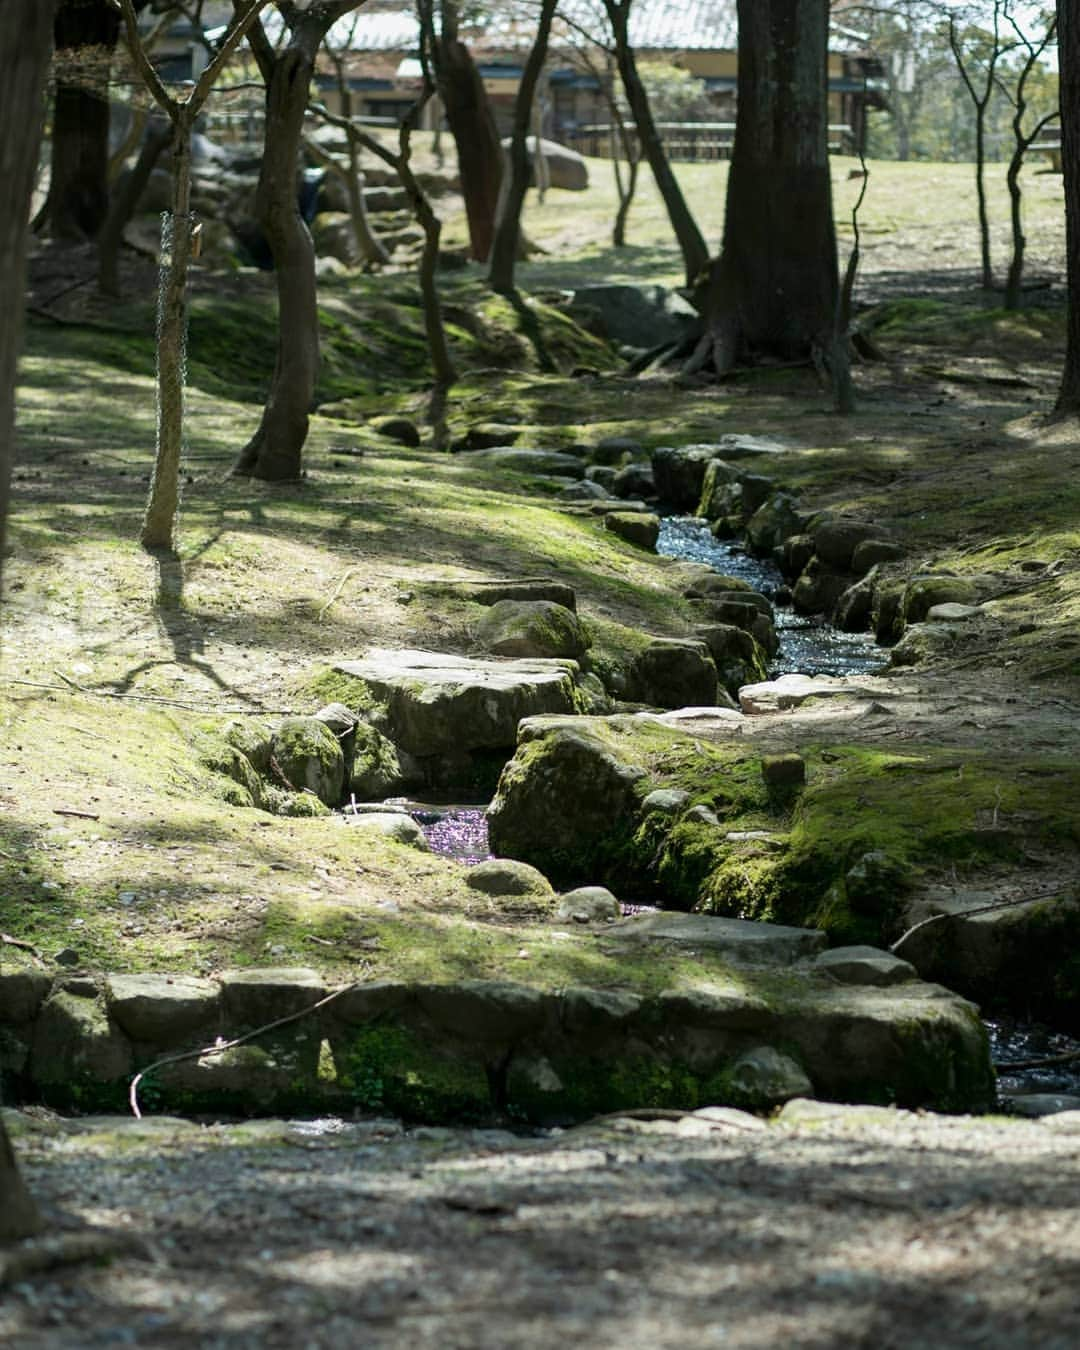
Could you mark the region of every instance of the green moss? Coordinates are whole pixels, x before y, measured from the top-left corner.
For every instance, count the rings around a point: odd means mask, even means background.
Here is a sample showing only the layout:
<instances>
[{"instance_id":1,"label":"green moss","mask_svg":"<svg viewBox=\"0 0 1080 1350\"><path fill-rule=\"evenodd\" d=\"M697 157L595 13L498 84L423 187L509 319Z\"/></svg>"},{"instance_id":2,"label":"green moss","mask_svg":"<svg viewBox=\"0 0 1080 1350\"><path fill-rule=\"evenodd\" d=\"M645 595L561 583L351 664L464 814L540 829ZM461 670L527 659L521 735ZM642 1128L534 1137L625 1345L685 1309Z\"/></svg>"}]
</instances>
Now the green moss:
<instances>
[{"instance_id":1,"label":"green moss","mask_svg":"<svg viewBox=\"0 0 1080 1350\"><path fill-rule=\"evenodd\" d=\"M321 706L337 702L358 713L371 710L375 705L368 684L362 679L328 667L317 667L303 677L297 688L298 697L310 700L313 705Z\"/></svg>"},{"instance_id":2,"label":"green moss","mask_svg":"<svg viewBox=\"0 0 1080 1350\"><path fill-rule=\"evenodd\" d=\"M699 1077L687 1065L640 1054L629 1054L616 1057L576 1056L557 1056L548 1061L515 1060L510 1067L506 1089L506 1107L512 1116L541 1124L572 1121L619 1110L649 1108L694 1109L712 1099L704 1095Z\"/></svg>"},{"instance_id":3,"label":"green moss","mask_svg":"<svg viewBox=\"0 0 1080 1350\"><path fill-rule=\"evenodd\" d=\"M374 1022L357 1029L337 1041L334 1048L338 1087L364 1110L385 1110L409 1120L436 1122L463 1122L480 1120L492 1114L492 1102L487 1073L482 1063L463 1054L438 1053L425 1038L405 1027Z\"/></svg>"}]
</instances>

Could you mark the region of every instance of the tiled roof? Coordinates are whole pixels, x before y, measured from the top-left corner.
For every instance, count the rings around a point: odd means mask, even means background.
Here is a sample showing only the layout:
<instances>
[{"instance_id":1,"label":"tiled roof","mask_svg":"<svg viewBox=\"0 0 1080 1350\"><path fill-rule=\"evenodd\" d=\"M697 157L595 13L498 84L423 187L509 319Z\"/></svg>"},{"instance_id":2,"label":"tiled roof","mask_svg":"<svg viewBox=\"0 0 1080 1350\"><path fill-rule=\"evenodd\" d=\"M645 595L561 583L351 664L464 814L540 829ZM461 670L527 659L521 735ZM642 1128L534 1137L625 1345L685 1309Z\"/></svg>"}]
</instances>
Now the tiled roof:
<instances>
[{"instance_id":1,"label":"tiled roof","mask_svg":"<svg viewBox=\"0 0 1080 1350\"><path fill-rule=\"evenodd\" d=\"M735 0L635 0L631 7L629 30L630 41L637 49L734 49L737 44L737 21Z\"/></svg>"},{"instance_id":2,"label":"tiled roof","mask_svg":"<svg viewBox=\"0 0 1080 1350\"><path fill-rule=\"evenodd\" d=\"M736 50L738 33L736 0L632 0L629 33L632 45L640 51ZM418 27L414 7L399 0L367 0L365 6L340 20L330 31L331 44L358 52L411 53L418 47ZM504 50L528 46L535 24L536 0L504 0L500 14L475 29L463 24L461 32L474 50ZM608 28L602 0L560 0L558 13L574 26L605 41ZM830 41L831 50L841 52L860 50L863 45L857 34L834 28ZM559 26L557 20L551 46L559 46ZM278 21L273 13L266 20L268 30Z\"/></svg>"},{"instance_id":3,"label":"tiled roof","mask_svg":"<svg viewBox=\"0 0 1080 1350\"><path fill-rule=\"evenodd\" d=\"M736 45L737 26L735 0L635 0L631 8L630 37L634 46L643 50L731 49ZM371 0L363 8L339 21L331 31L331 42L358 51L411 51L417 47L417 23L414 9L391 0L381 4ZM488 22L478 34L464 29L464 36L488 45L529 40L529 4L518 4L518 17ZM604 32L606 25L600 0L562 0L559 11L588 31Z\"/></svg>"}]
</instances>

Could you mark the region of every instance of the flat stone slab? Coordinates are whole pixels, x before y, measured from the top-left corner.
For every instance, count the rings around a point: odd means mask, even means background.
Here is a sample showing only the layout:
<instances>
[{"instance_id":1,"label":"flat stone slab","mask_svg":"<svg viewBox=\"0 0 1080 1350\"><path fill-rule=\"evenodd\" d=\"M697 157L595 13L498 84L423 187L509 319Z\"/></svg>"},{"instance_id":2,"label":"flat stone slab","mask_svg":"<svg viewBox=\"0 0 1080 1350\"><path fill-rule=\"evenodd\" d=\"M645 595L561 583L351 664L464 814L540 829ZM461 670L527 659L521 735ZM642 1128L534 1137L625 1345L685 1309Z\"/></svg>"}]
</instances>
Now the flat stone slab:
<instances>
[{"instance_id":1,"label":"flat stone slab","mask_svg":"<svg viewBox=\"0 0 1080 1350\"><path fill-rule=\"evenodd\" d=\"M116 974L106 981L106 993L110 1013L122 1029L135 1040L153 1042L204 1028L216 1019L220 1010L220 990L216 982L192 976L152 974Z\"/></svg>"},{"instance_id":2,"label":"flat stone slab","mask_svg":"<svg viewBox=\"0 0 1080 1350\"><path fill-rule=\"evenodd\" d=\"M708 723L723 724L726 729L741 722L743 714L737 709L714 706L692 706L661 712L644 712L633 714L636 719L654 721L670 726L694 732L701 730L708 731Z\"/></svg>"},{"instance_id":3,"label":"flat stone slab","mask_svg":"<svg viewBox=\"0 0 1080 1350\"><path fill-rule=\"evenodd\" d=\"M820 952L826 947L827 936L819 930L797 928L722 917L673 913L659 913L628 918L612 926L606 936L610 939L629 942L660 941L722 953L735 963L771 966L789 965Z\"/></svg>"},{"instance_id":4,"label":"flat stone slab","mask_svg":"<svg viewBox=\"0 0 1080 1350\"><path fill-rule=\"evenodd\" d=\"M926 614L926 621L931 622L965 622L977 618L985 612L981 606L950 602L945 602L931 607Z\"/></svg>"},{"instance_id":5,"label":"flat stone slab","mask_svg":"<svg viewBox=\"0 0 1080 1350\"><path fill-rule=\"evenodd\" d=\"M504 659L473 659L452 654L409 649L372 649L361 660L340 662L333 668L364 681L374 698L387 706L391 738L409 753L420 755L514 747L520 719L541 714L572 714L579 666L570 660L530 658Z\"/></svg>"},{"instance_id":6,"label":"flat stone slab","mask_svg":"<svg viewBox=\"0 0 1080 1350\"><path fill-rule=\"evenodd\" d=\"M740 688L738 696L741 709L744 714L758 715L774 713L799 707L810 698L825 697L872 698L872 691L846 680L824 676L811 676L795 673L782 676L775 680L757 683Z\"/></svg>"},{"instance_id":7,"label":"flat stone slab","mask_svg":"<svg viewBox=\"0 0 1080 1350\"><path fill-rule=\"evenodd\" d=\"M815 968L824 971L841 983L855 985L888 986L918 979L915 966L885 950L862 945L837 948L821 953L814 961Z\"/></svg>"}]
</instances>

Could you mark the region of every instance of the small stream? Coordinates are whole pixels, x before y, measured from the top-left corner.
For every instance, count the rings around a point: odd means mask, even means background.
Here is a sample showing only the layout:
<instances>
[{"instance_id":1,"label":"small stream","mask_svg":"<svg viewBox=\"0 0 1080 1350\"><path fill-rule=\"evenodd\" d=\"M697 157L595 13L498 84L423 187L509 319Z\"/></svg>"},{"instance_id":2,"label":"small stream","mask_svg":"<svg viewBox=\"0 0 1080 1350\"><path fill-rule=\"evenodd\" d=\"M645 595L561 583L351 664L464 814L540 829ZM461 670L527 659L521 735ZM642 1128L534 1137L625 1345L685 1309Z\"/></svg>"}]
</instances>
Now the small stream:
<instances>
[{"instance_id":1,"label":"small stream","mask_svg":"<svg viewBox=\"0 0 1080 1350\"><path fill-rule=\"evenodd\" d=\"M886 664L881 650L870 633L844 633L832 627L820 616L798 616L790 606L775 605L775 627L781 644L780 651L768 668L771 677L792 673L838 676L871 673ZM735 542L714 539L705 520L688 516L670 516L662 519L657 551L664 556L706 564L721 573L743 580L771 600L786 583L775 564L751 555Z\"/></svg>"},{"instance_id":2,"label":"small stream","mask_svg":"<svg viewBox=\"0 0 1080 1350\"><path fill-rule=\"evenodd\" d=\"M706 522L692 516L663 517L657 551L665 556L707 564L719 572L741 579L773 601L780 650L769 667L770 677L796 672L811 675L847 676L876 672L885 664L880 648L870 633L844 633L830 626L823 618L798 616L790 606L777 605L774 598L786 583L773 563L750 555L737 542L714 539ZM484 805L401 802L423 829L433 851L469 865L491 858ZM1080 1050L1080 1041L1036 1023L1003 1017L987 1021L993 1057L997 1064L1047 1058ZM1070 1063L1012 1073L1001 1070L998 1089L1004 1098L1030 1094L1080 1094L1080 1058ZM624 915L639 912L639 906L623 905Z\"/></svg>"}]
</instances>

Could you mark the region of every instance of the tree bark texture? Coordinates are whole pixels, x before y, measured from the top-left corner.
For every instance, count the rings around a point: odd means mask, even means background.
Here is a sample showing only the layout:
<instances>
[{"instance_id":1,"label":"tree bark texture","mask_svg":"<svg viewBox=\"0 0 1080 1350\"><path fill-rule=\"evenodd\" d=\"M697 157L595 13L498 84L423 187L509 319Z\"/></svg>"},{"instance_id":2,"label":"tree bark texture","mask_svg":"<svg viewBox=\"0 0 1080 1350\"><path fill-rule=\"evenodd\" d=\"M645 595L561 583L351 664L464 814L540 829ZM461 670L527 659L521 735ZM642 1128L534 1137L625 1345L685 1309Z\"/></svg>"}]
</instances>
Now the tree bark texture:
<instances>
[{"instance_id":1,"label":"tree bark texture","mask_svg":"<svg viewBox=\"0 0 1080 1350\"><path fill-rule=\"evenodd\" d=\"M521 214L529 182L528 138L537 85L547 56L548 41L557 0L542 0L535 37L520 82L514 114L514 122L509 157L509 174L503 184L491 254L489 281L495 291L508 291L514 289L514 272L519 249ZM539 127L535 138L538 185L541 180L541 135Z\"/></svg>"},{"instance_id":2,"label":"tree bark texture","mask_svg":"<svg viewBox=\"0 0 1080 1350\"><path fill-rule=\"evenodd\" d=\"M192 122L184 113L173 124L173 206L163 263L166 269L157 333L158 441L148 500L140 540L146 549L173 549L175 525L179 504L179 478L184 432L184 372L188 309L187 286L193 220L190 209Z\"/></svg>"},{"instance_id":3,"label":"tree bark texture","mask_svg":"<svg viewBox=\"0 0 1080 1350\"><path fill-rule=\"evenodd\" d=\"M457 36L457 9L449 0L442 0L442 29L437 41L435 67L438 89L458 153L462 192L465 203L472 258L486 262L491 251L503 172L503 154L500 140L483 81L467 47Z\"/></svg>"},{"instance_id":4,"label":"tree bark texture","mask_svg":"<svg viewBox=\"0 0 1080 1350\"><path fill-rule=\"evenodd\" d=\"M1080 0L1057 0L1062 146L1067 228L1067 266L1069 303L1066 358L1062 383L1057 403L1057 413L1080 416Z\"/></svg>"},{"instance_id":5,"label":"tree bark texture","mask_svg":"<svg viewBox=\"0 0 1080 1350\"><path fill-rule=\"evenodd\" d=\"M738 112L727 196L723 248L712 268L706 309L716 368L723 372L744 355L755 353L790 360L833 349L839 283L828 152L827 75L828 0L739 0Z\"/></svg>"},{"instance_id":6,"label":"tree bark texture","mask_svg":"<svg viewBox=\"0 0 1080 1350\"><path fill-rule=\"evenodd\" d=\"M649 164L682 253L687 286L693 286L707 267L709 258L707 246L687 205L667 157L652 115L646 90L639 74L633 49L629 43L628 26L631 0L604 0L615 41L616 58L625 93L635 122L642 154Z\"/></svg>"},{"instance_id":7,"label":"tree bark texture","mask_svg":"<svg viewBox=\"0 0 1080 1350\"><path fill-rule=\"evenodd\" d=\"M95 238L105 221L109 200L108 170L109 102L108 82L112 58L120 29L120 14L105 0L64 0L56 14L55 38L60 76L57 82L52 130L50 183L47 198L36 223L39 229L58 239L76 243Z\"/></svg>"},{"instance_id":8,"label":"tree bark texture","mask_svg":"<svg viewBox=\"0 0 1080 1350\"><path fill-rule=\"evenodd\" d=\"M25 281L25 265L30 203L36 169L43 107L43 89L52 38L52 6L44 0L5 0L0 10L0 180L5 186L0 202L0 561L4 555L4 538L10 482L14 428L14 394L17 356L20 345ZM37 1209L20 1175L5 1128L0 1121L0 1244L17 1240L37 1232L41 1225Z\"/></svg>"},{"instance_id":9,"label":"tree bark texture","mask_svg":"<svg viewBox=\"0 0 1080 1350\"><path fill-rule=\"evenodd\" d=\"M273 254L278 298L278 347L270 389L259 427L233 467L233 474L269 481L290 481L301 477L303 452L318 373L320 355L314 245L298 206L297 179L304 122L316 54L329 23L318 7L299 17L285 48L275 55L267 87L264 152L257 194L258 217Z\"/></svg>"},{"instance_id":10,"label":"tree bark texture","mask_svg":"<svg viewBox=\"0 0 1080 1350\"><path fill-rule=\"evenodd\" d=\"M367 214L364 196L364 178L357 144L353 136L347 136L348 165L344 170L345 183L354 238L359 254L366 261L382 267L390 262L389 253L374 234ZM332 52L331 59L335 68L341 114L347 121L354 116L354 101L343 59ZM330 163L338 165L331 157Z\"/></svg>"}]
</instances>

